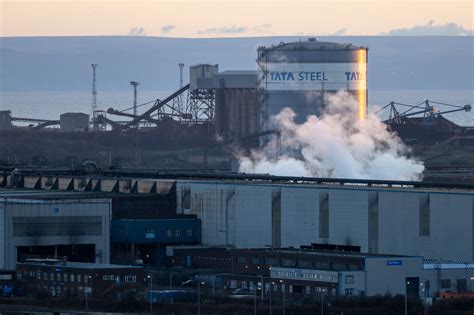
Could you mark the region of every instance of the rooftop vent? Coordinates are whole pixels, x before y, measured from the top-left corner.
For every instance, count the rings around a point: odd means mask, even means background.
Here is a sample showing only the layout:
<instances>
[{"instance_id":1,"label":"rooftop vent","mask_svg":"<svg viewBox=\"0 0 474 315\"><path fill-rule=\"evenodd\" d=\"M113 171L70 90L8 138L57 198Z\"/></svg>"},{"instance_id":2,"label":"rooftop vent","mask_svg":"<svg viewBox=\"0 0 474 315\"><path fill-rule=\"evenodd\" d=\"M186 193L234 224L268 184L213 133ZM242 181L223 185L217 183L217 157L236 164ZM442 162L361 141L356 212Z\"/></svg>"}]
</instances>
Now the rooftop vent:
<instances>
[{"instance_id":1,"label":"rooftop vent","mask_svg":"<svg viewBox=\"0 0 474 315\"><path fill-rule=\"evenodd\" d=\"M315 37L310 37L309 36L308 41L313 42L317 41L317 38Z\"/></svg>"}]
</instances>

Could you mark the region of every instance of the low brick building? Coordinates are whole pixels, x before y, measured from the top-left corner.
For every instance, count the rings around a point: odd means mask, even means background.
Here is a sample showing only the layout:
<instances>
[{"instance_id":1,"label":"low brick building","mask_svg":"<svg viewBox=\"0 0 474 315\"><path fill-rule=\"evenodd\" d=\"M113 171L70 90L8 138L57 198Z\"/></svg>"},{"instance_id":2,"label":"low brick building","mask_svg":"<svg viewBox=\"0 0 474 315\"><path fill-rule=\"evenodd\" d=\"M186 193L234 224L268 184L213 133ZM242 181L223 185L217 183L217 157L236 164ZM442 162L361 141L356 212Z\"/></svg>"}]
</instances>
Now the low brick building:
<instances>
[{"instance_id":1,"label":"low brick building","mask_svg":"<svg viewBox=\"0 0 474 315\"><path fill-rule=\"evenodd\" d=\"M71 296L84 297L86 293L91 297L101 297L115 294L119 292L135 292L142 291L144 287L144 275L143 268L139 266L130 266L107 264L68 262L55 259L27 259L29 260L17 264L17 278L27 282L26 288L29 293L42 291L46 291L51 296Z\"/></svg>"}]
</instances>

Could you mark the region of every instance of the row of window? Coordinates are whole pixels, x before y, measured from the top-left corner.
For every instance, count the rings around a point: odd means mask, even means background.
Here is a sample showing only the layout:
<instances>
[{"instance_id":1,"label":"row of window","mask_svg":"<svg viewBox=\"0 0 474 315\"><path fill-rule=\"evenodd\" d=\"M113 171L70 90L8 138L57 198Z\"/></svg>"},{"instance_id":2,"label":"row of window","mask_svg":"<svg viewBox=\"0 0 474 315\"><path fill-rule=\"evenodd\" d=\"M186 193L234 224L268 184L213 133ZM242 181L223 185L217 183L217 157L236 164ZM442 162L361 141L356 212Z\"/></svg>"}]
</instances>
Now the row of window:
<instances>
[{"instance_id":1,"label":"row of window","mask_svg":"<svg viewBox=\"0 0 474 315\"><path fill-rule=\"evenodd\" d=\"M231 280L227 282L230 289L236 289L238 288L247 289L254 294L256 289L261 290L261 282L248 281L244 280L240 281L236 280ZM269 294L271 288L273 292L285 292L293 293L293 285L289 284L274 282L276 283L272 283L266 282L264 286L264 294ZM304 293L307 294L327 292L327 288L316 286L305 285L304 288Z\"/></svg>"},{"instance_id":2,"label":"row of window","mask_svg":"<svg viewBox=\"0 0 474 315\"><path fill-rule=\"evenodd\" d=\"M353 271L361 268L355 263L333 262L325 261L311 261L307 260L285 259L287 258L280 259L272 257L266 258L254 257L250 257L251 263L255 265L265 265L277 267L296 267L304 269L313 269L332 270L336 270L340 271L345 270L349 270ZM247 256L237 256L237 263L246 264L247 262Z\"/></svg>"},{"instance_id":3,"label":"row of window","mask_svg":"<svg viewBox=\"0 0 474 315\"><path fill-rule=\"evenodd\" d=\"M441 289L453 289L453 284L455 284L455 289L459 292L463 292L467 290L467 280L465 279L457 279L453 281L450 279L441 279L440 282Z\"/></svg>"},{"instance_id":4,"label":"row of window","mask_svg":"<svg viewBox=\"0 0 474 315\"><path fill-rule=\"evenodd\" d=\"M52 272L44 271L46 272L38 271L28 271L24 270L23 272L18 272L17 275L18 279L26 278L28 277L46 281L48 280L52 281L73 282L81 283L82 279L86 285L90 277L85 275L83 276L80 274L76 274L70 273L72 274L57 272Z\"/></svg>"},{"instance_id":5,"label":"row of window","mask_svg":"<svg viewBox=\"0 0 474 315\"><path fill-rule=\"evenodd\" d=\"M293 279L298 278L310 280L315 280L326 281L337 282L337 275L323 274L312 272L300 272L282 271L278 271L272 270L271 273L272 277L279 278L288 278Z\"/></svg>"},{"instance_id":6,"label":"row of window","mask_svg":"<svg viewBox=\"0 0 474 315\"><path fill-rule=\"evenodd\" d=\"M216 261L230 261L230 258L221 257L211 256L194 256L194 259L199 260Z\"/></svg>"},{"instance_id":7,"label":"row of window","mask_svg":"<svg viewBox=\"0 0 474 315\"><path fill-rule=\"evenodd\" d=\"M176 228L174 231L174 237L181 237L181 230L180 228ZM193 236L193 232L192 228L188 228L186 231L186 235L187 237L191 237ZM168 238L172 238L173 236L173 230L172 228L168 228L167 231L167 236ZM146 232L149 233L154 233L152 232ZM151 229L153 229L152 227Z\"/></svg>"},{"instance_id":8,"label":"row of window","mask_svg":"<svg viewBox=\"0 0 474 315\"><path fill-rule=\"evenodd\" d=\"M84 294L84 287L80 286L76 288L77 287L70 287L54 286L42 285L38 284L36 285L29 285L28 287L31 289L41 290L48 291L51 296L60 296L58 295L73 296L80 295Z\"/></svg>"},{"instance_id":9,"label":"row of window","mask_svg":"<svg viewBox=\"0 0 474 315\"><path fill-rule=\"evenodd\" d=\"M36 278L37 280L69 282L83 283L87 285L91 277L90 275L72 274L55 272L29 271L22 271L24 272L19 271L17 274L18 279L20 280L28 277L32 278ZM103 275L101 280L108 281L116 281L120 282L120 276L110 275ZM136 283L136 275L129 275L125 277L125 283Z\"/></svg>"}]
</instances>

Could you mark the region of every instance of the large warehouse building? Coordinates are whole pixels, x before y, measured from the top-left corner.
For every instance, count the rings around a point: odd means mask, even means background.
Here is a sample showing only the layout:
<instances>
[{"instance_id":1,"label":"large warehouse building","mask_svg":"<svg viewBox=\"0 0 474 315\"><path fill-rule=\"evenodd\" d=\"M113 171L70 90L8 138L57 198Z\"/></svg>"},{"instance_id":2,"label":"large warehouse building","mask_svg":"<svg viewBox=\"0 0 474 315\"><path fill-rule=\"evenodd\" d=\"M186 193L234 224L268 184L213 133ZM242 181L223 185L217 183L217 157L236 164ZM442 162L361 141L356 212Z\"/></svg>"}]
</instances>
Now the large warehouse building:
<instances>
[{"instance_id":1,"label":"large warehouse building","mask_svg":"<svg viewBox=\"0 0 474 315\"><path fill-rule=\"evenodd\" d=\"M109 263L110 251L110 235L111 203L110 199L82 199L78 193L72 198L70 194L45 192L36 193L21 191L6 191L0 193L0 269L15 269L15 262L31 258L49 256L59 258L67 257L69 260L86 262Z\"/></svg>"},{"instance_id":2,"label":"large warehouse building","mask_svg":"<svg viewBox=\"0 0 474 315\"><path fill-rule=\"evenodd\" d=\"M422 256L426 258L437 258L470 261L474 261L474 195L471 190L453 189L394 187L358 187L358 185L326 185L287 183L277 183L257 181L227 181L179 180L176 185L177 195L177 212L185 214L195 214L202 221L201 234L203 244L214 245L231 245L242 248L281 247L298 247L314 243L359 246L362 252L374 253Z\"/></svg>"}]
</instances>

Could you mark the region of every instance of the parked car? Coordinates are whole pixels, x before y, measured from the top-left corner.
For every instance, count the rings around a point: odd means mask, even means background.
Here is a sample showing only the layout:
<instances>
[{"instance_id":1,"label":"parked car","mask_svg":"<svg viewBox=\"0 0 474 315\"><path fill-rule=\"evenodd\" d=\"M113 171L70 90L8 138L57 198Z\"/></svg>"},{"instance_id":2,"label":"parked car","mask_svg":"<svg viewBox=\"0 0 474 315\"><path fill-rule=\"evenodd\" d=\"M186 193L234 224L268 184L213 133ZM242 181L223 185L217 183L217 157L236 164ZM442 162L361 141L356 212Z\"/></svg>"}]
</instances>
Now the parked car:
<instances>
[{"instance_id":1,"label":"parked car","mask_svg":"<svg viewBox=\"0 0 474 315\"><path fill-rule=\"evenodd\" d=\"M250 291L248 289L240 288L238 289L237 289L231 292L232 295L250 295Z\"/></svg>"},{"instance_id":2,"label":"parked car","mask_svg":"<svg viewBox=\"0 0 474 315\"><path fill-rule=\"evenodd\" d=\"M191 279L188 280L181 283L181 287L192 287L197 286L197 282L195 280Z\"/></svg>"}]
</instances>

